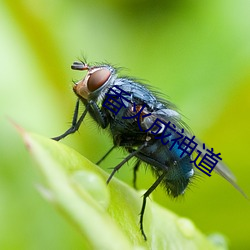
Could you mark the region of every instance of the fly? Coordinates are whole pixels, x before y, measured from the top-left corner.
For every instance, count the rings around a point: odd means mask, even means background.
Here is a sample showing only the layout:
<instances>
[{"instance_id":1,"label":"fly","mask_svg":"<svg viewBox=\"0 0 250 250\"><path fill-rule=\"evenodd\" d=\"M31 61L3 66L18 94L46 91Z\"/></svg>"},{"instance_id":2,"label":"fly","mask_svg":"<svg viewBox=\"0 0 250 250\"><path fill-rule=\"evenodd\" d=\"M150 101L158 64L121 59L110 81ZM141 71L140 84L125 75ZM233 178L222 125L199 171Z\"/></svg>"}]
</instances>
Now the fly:
<instances>
[{"instance_id":1,"label":"fly","mask_svg":"<svg viewBox=\"0 0 250 250\"><path fill-rule=\"evenodd\" d=\"M127 162L132 158L137 158L134 168L134 177L133 182L135 187L136 179L136 173L141 164L144 163L148 165L156 176L156 180L148 190L144 193L140 216L140 229L145 240L146 236L143 226L143 218L146 206L147 197L152 193L159 184L162 184L169 195L175 197L182 195L191 181L195 173L194 168L194 161L192 161L192 155L194 151L199 152L201 157L205 155L202 151L202 143L193 142L193 147L186 148L185 153L177 141L180 134L185 138L194 138L194 137L182 120L174 105L170 102L158 97L157 94L150 90L148 86L127 77L119 77L115 68L107 64L91 66L84 62L74 62L71 67L74 70L78 70L87 71L87 75L73 86L73 90L78 98L76 104L71 127L63 134L52 139L58 141L78 130L87 113L89 113L96 123L103 129L107 129L113 138L113 146L98 163L108 156L114 148L119 147L125 148L128 154L123 161L114 168L106 183L109 183L116 172ZM216 161L219 163L214 167L214 171L218 173L228 181L239 191L245 196L243 192L236 183L233 175L229 169L221 162ZM84 111L79 117L79 106L81 102L85 107ZM219 158L219 154L213 154ZM171 130L176 132L170 134Z\"/></svg>"}]
</instances>

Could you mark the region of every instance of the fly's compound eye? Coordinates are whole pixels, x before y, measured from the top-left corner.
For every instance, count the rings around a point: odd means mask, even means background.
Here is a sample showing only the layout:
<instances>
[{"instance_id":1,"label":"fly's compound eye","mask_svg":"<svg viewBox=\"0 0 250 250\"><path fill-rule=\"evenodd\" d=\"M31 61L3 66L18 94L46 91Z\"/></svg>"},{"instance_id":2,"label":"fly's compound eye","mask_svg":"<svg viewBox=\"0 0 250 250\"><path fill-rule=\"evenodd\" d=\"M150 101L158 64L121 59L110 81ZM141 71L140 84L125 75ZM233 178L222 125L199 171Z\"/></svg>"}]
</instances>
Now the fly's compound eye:
<instances>
[{"instance_id":1,"label":"fly's compound eye","mask_svg":"<svg viewBox=\"0 0 250 250\"><path fill-rule=\"evenodd\" d=\"M100 69L90 74L87 84L88 89L91 93L92 92L96 90L102 86L108 79L110 76L111 72L107 69L103 68L104 69Z\"/></svg>"}]
</instances>

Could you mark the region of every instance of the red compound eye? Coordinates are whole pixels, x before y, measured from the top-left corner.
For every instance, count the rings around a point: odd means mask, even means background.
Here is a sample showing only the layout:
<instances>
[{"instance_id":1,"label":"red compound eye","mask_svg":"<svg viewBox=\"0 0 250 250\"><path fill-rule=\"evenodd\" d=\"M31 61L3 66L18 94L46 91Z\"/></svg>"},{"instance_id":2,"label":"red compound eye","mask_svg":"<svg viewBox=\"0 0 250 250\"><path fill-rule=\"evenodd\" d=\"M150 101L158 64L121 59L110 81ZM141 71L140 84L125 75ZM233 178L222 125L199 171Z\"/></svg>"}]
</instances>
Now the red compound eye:
<instances>
[{"instance_id":1,"label":"red compound eye","mask_svg":"<svg viewBox=\"0 0 250 250\"><path fill-rule=\"evenodd\" d=\"M90 75L88 80L87 85L89 91L92 92L96 90L102 86L108 79L109 78L111 73L110 72L108 69L103 68L103 69L98 70L93 73Z\"/></svg>"}]
</instances>

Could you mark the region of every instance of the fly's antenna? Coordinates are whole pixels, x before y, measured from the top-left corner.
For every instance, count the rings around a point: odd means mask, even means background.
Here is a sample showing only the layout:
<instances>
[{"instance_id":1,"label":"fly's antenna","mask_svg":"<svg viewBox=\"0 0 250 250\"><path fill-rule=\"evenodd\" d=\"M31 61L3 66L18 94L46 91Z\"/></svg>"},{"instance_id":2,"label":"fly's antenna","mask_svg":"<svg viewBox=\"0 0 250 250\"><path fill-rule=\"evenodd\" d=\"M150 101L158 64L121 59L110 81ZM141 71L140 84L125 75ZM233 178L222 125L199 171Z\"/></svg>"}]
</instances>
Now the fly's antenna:
<instances>
[{"instance_id":1,"label":"fly's antenna","mask_svg":"<svg viewBox=\"0 0 250 250\"><path fill-rule=\"evenodd\" d=\"M76 70L89 70L90 67L85 63L83 62L74 61L76 62L73 62L72 66L71 64L71 69Z\"/></svg>"}]
</instances>

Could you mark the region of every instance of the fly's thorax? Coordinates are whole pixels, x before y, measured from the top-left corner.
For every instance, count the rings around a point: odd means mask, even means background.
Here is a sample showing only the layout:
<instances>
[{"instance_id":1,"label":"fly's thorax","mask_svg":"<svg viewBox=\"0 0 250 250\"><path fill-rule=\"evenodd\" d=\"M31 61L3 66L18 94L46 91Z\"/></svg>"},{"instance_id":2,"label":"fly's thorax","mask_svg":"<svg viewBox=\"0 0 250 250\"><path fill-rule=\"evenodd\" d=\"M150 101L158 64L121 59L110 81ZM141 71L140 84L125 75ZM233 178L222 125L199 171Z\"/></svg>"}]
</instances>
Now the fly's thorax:
<instances>
[{"instance_id":1,"label":"fly's thorax","mask_svg":"<svg viewBox=\"0 0 250 250\"><path fill-rule=\"evenodd\" d=\"M80 99L91 100L95 100L102 99L101 97L105 95L105 89L109 89L110 84L111 86L117 76L114 68L108 65L104 65L102 66L95 66L93 67L85 66L80 70L88 70L88 71L85 77L74 85L73 89L75 93ZM78 69L80 68L75 68Z\"/></svg>"}]
</instances>

